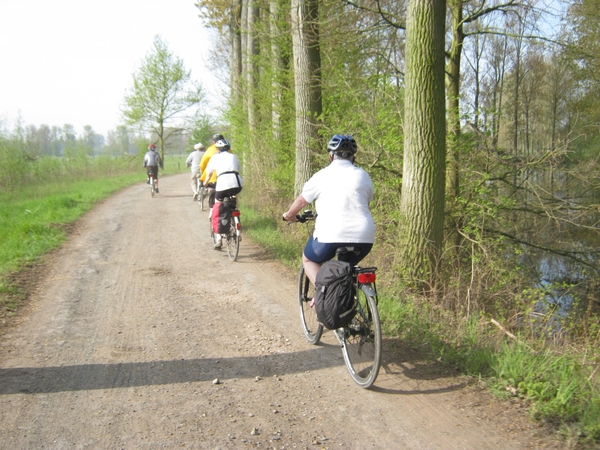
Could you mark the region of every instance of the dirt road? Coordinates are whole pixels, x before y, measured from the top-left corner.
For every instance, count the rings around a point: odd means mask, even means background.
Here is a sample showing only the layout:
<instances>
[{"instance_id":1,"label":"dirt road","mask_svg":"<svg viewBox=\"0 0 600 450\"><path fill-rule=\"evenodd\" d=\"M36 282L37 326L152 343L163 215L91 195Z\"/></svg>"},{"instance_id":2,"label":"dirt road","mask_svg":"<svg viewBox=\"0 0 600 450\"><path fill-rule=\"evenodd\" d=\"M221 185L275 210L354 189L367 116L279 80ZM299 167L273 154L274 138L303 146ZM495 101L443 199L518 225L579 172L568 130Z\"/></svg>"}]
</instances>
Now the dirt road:
<instances>
[{"instance_id":1,"label":"dirt road","mask_svg":"<svg viewBox=\"0 0 600 450\"><path fill-rule=\"evenodd\" d=\"M393 341L386 342L383 367L374 389L363 390L352 383L333 335L327 332L320 346L310 346L302 336L295 300L295 274L265 258L262 250L244 239L237 263L211 248L207 216L191 199L188 174L161 179L161 194L153 200L143 183L127 189L104 202L80 221L68 243L53 256L53 261L20 316L18 325L7 330L0 343L0 449L146 449L162 448L241 449L245 448L304 449L516 449L552 447L540 440L540 429L528 421L518 405L497 402L459 377L442 376Z\"/></svg>"}]
</instances>

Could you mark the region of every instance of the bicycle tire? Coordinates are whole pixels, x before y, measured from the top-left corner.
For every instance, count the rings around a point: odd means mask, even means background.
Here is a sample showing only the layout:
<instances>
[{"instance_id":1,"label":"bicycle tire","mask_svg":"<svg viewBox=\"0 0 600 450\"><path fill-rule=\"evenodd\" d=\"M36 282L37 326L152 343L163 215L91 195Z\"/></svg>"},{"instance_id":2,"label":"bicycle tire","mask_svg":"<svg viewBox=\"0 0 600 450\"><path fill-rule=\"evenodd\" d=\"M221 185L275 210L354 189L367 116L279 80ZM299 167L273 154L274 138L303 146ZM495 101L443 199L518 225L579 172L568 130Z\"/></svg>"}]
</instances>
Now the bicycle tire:
<instances>
[{"instance_id":1,"label":"bicycle tire","mask_svg":"<svg viewBox=\"0 0 600 450\"><path fill-rule=\"evenodd\" d=\"M151 180L150 186L151 190L151 197L154 198L155 196L156 191L155 184L155 180L153 177L149 180Z\"/></svg>"},{"instance_id":2,"label":"bicycle tire","mask_svg":"<svg viewBox=\"0 0 600 450\"><path fill-rule=\"evenodd\" d=\"M231 222L230 229L229 233L227 237L227 249L228 255L230 260L236 261L239 253L239 246L240 242L239 240L239 236L237 232L237 225L238 221L236 217L234 217Z\"/></svg>"},{"instance_id":3,"label":"bicycle tire","mask_svg":"<svg viewBox=\"0 0 600 450\"><path fill-rule=\"evenodd\" d=\"M343 329L343 342L342 351L347 368L354 381L363 388L368 388L372 386L378 375L381 364L382 348L382 338L380 321L376 301L374 297L366 295L362 290L358 288L357 297L357 312L351 323Z\"/></svg>"},{"instance_id":4,"label":"bicycle tire","mask_svg":"<svg viewBox=\"0 0 600 450\"><path fill-rule=\"evenodd\" d=\"M298 278L298 297L300 317L303 331L306 339L311 344L315 345L320 341L323 331L323 325L318 322L315 308L311 304L314 297L314 286L305 274L303 266L301 265Z\"/></svg>"}]
</instances>

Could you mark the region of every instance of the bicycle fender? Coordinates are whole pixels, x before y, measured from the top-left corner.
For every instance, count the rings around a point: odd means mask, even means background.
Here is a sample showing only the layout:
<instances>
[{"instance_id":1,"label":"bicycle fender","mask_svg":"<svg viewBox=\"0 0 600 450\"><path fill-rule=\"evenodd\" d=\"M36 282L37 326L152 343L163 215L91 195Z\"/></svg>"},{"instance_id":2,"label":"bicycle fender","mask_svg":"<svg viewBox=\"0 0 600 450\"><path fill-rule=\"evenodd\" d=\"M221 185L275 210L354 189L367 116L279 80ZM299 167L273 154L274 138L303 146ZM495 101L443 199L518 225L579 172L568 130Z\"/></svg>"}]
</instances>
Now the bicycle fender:
<instances>
[{"instance_id":1,"label":"bicycle fender","mask_svg":"<svg viewBox=\"0 0 600 450\"><path fill-rule=\"evenodd\" d=\"M368 296L374 297L376 296L376 292L371 285L372 284L363 284L360 286L362 291Z\"/></svg>"}]
</instances>

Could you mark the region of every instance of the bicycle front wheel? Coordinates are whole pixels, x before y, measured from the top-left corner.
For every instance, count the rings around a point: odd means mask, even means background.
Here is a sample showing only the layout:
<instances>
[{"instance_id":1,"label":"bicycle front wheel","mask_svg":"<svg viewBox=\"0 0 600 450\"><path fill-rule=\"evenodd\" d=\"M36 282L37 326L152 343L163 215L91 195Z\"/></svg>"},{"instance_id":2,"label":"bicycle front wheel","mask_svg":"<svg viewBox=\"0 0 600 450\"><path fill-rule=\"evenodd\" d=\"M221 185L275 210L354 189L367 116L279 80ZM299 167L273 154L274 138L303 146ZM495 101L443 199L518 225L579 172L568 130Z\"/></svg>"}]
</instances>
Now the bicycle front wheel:
<instances>
[{"instance_id":1,"label":"bicycle front wheel","mask_svg":"<svg viewBox=\"0 0 600 450\"><path fill-rule=\"evenodd\" d=\"M301 265L298 278L298 297L300 317L304 334L308 342L312 344L317 344L322 336L323 329L323 325L318 322L313 300L315 295L315 288L306 275L302 266Z\"/></svg>"},{"instance_id":2,"label":"bicycle front wheel","mask_svg":"<svg viewBox=\"0 0 600 450\"><path fill-rule=\"evenodd\" d=\"M355 383L364 388L370 388L377 378L381 363L382 343L381 326L375 298L367 295L359 288L357 294L357 312L351 323L343 329L343 355L348 370Z\"/></svg>"},{"instance_id":3,"label":"bicycle front wheel","mask_svg":"<svg viewBox=\"0 0 600 450\"><path fill-rule=\"evenodd\" d=\"M239 236L237 232L237 227L238 221L237 217L234 217L231 222L230 230L227 239L227 250L229 258L233 261L236 261L239 253Z\"/></svg>"}]
</instances>

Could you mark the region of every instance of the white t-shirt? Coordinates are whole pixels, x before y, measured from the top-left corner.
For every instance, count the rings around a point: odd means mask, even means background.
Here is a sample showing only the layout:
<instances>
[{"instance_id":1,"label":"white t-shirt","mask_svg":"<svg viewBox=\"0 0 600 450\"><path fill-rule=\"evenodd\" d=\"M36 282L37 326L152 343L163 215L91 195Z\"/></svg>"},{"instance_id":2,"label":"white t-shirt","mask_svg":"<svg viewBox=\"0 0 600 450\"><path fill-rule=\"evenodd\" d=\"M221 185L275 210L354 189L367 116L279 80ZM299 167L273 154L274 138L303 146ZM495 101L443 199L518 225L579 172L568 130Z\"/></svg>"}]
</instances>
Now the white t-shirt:
<instances>
[{"instance_id":1,"label":"white t-shirt","mask_svg":"<svg viewBox=\"0 0 600 450\"><path fill-rule=\"evenodd\" d=\"M222 191L238 187L242 187L243 183L240 174L239 176L240 166L237 155L225 151L214 154L211 158L205 170L208 178L212 172L216 172L217 176L215 191ZM224 173L226 172L237 172L235 173Z\"/></svg>"},{"instance_id":2,"label":"white t-shirt","mask_svg":"<svg viewBox=\"0 0 600 450\"><path fill-rule=\"evenodd\" d=\"M320 243L375 243L375 225L369 209L369 203L374 197L374 188L368 173L347 160L333 160L330 165L313 175L304 185L302 193L303 198L310 203L316 201L317 218L313 235Z\"/></svg>"}]
</instances>

